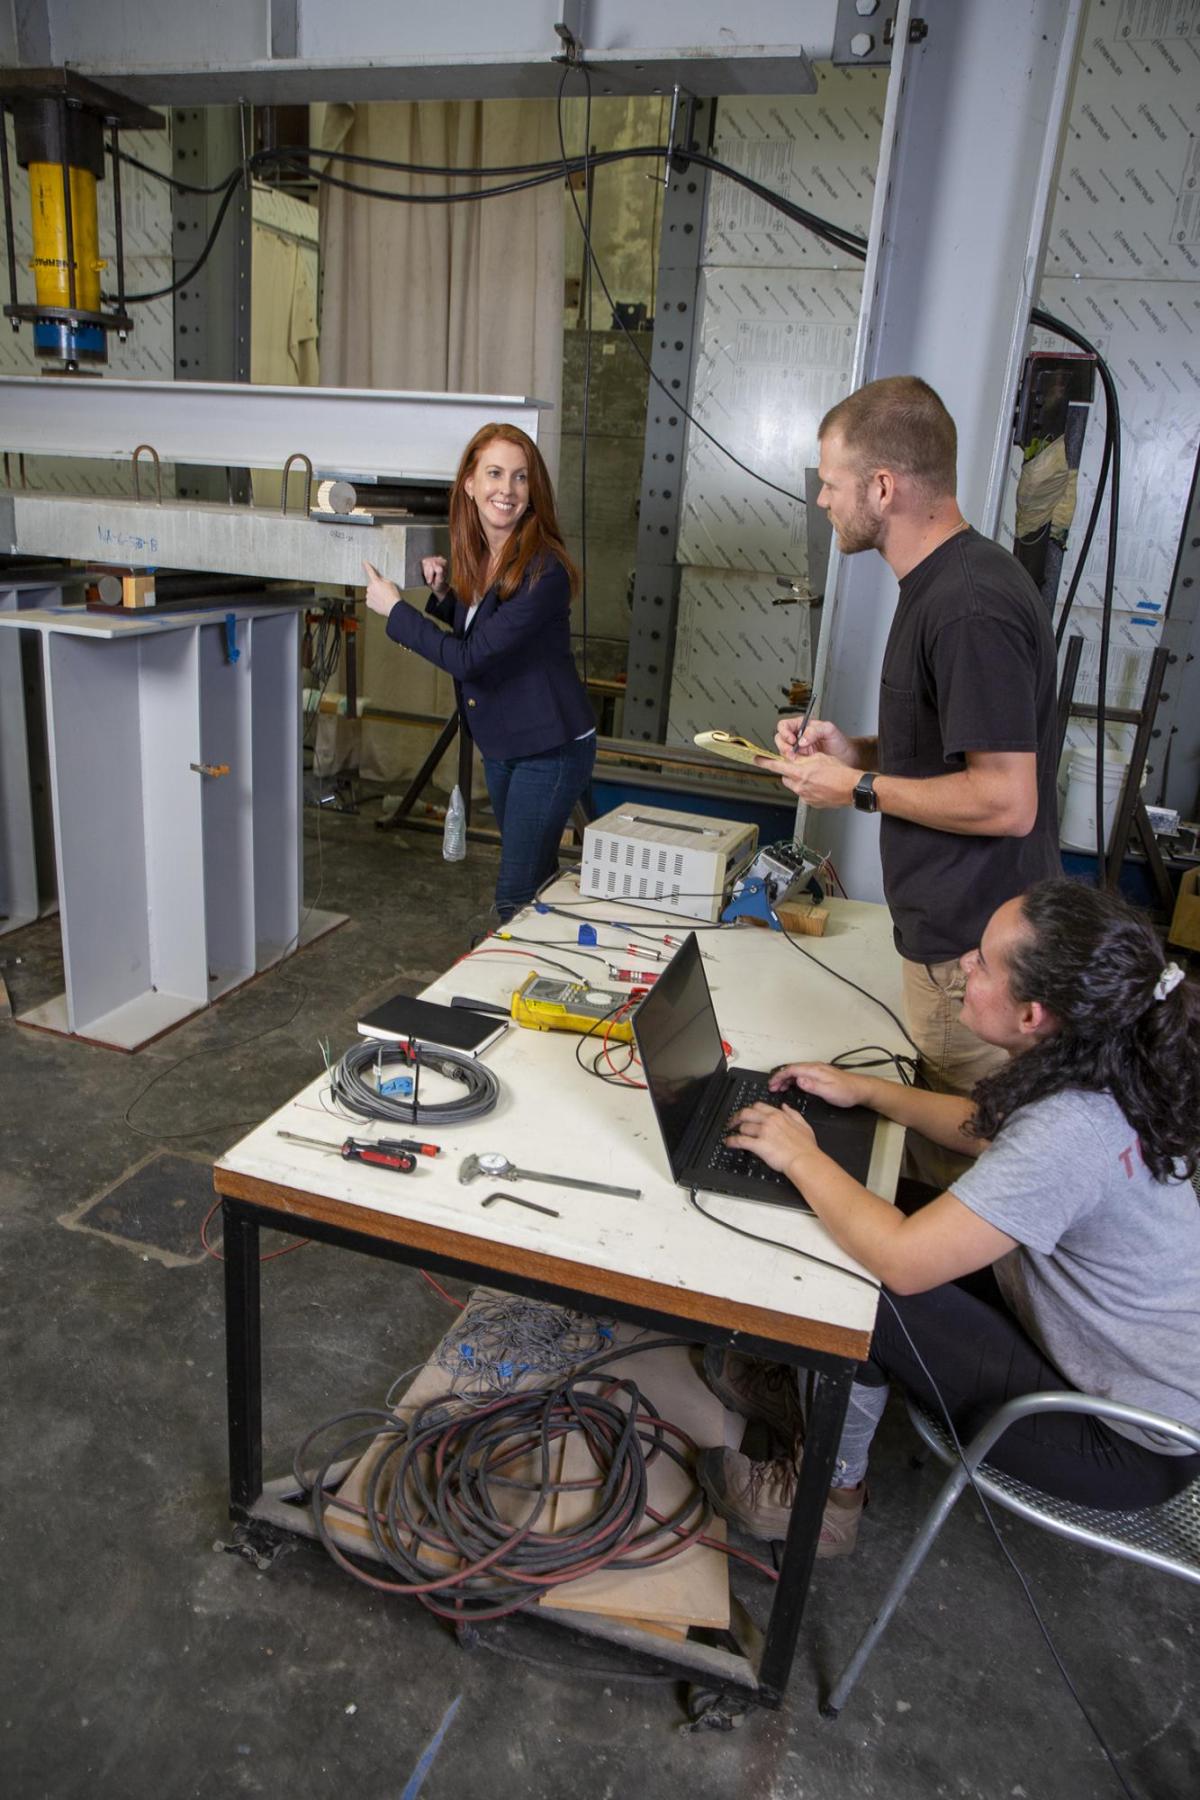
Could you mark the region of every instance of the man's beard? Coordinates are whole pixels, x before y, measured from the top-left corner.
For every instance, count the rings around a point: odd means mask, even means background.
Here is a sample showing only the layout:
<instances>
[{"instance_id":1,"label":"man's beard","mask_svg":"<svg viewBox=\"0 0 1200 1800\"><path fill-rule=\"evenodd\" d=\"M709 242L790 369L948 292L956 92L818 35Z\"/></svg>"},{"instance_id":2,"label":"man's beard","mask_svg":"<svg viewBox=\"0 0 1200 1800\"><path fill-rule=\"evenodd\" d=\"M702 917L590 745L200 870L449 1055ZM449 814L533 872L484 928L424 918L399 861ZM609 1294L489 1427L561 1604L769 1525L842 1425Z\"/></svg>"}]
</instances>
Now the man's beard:
<instances>
[{"instance_id":1,"label":"man's beard","mask_svg":"<svg viewBox=\"0 0 1200 1800\"><path fill-rule=\"evenodd\" d=\"M839 549L844 556L878 548L880 532L880 522L871 516L864 505L860 504L849 519L837 525L835 529Z\"/></svg>"}]
</instances>

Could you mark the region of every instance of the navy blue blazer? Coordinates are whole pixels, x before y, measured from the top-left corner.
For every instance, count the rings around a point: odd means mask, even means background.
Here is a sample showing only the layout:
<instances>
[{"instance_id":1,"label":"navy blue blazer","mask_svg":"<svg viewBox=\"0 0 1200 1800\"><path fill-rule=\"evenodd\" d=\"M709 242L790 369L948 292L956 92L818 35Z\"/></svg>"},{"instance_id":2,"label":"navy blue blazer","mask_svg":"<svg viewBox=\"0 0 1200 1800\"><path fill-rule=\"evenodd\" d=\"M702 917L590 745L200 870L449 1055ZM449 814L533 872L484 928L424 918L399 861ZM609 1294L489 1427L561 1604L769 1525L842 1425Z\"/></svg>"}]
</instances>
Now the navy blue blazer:
<instances>
[{"instance_id":1,"label":"navy blue blazer","mask_svg":"<svg viewBox=\"0 0 1200 1800\"><path fill-rule=\"evenodd\" d=\"M500 601L493 587L484 595L469 632L464 629L468 609L452 591L439 600L431 596L424 615L402 600L393 607L386 624L387 636L447 671L454 678L461 717L483 756L499 760L534 755L560 747L595 728L594 713L576 669L570 643L570 588L566 572L556 559L528 578L508 601ZM438 629L433 617L452 627L449 633Z\"/></svg>"}]
</instances>

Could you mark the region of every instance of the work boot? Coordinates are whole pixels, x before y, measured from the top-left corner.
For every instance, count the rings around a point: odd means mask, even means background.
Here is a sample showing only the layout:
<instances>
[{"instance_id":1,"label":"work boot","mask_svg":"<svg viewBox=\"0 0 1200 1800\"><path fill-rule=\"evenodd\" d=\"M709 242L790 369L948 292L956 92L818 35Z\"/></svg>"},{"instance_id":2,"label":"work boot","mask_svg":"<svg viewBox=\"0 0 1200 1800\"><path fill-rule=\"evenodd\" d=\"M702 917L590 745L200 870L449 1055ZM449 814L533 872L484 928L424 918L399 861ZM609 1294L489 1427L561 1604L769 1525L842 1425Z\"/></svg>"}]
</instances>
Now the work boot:
<instances>
[{"instance_id":1,"label":"work boot","mask_svg":"<svg viewBox=\"0 0 1200 1800\"><path fill-rule=\"evenodd\" d=\"M735 1351L709 1346L704 1350L703 1375L706 1384L725 1407L744 1418L763 1421L790 1449L803 1438L803 1417L799 1400L796 1371L789 1366L742 1355Z\"/></svg>"},{"instance_id":2,"label":"work boot","mask_svg":"<svg viewBox=\"0 0 1200 1800\"><path fill-rule=\"evenodd\" d=\"M710 1447L699 1454L696 1469L698 1480L718 1513L748 1535L768 1541L786 1538L798 1477L797 1461L792 1456L756 1461L739 1452Z\"/></svg>"},{"instance_id":3,"label":"work boot","mask_svg":"<svg viewBox=\"0 0 1200 1800\"><path fill-rule=\"evenodd\" d=\"M782 1457L766 1461L755 1461L741 1453L712 1447L701 1452L697 1462L697 1478L718 1513L748 1535L768 1541L785 1539L798 1483L799 1458ZM848 1554L855 1548L859 1522L866 1498L865 1483L853 1489L832 1490L825 1504L816 1558L827 1559Z\"/></svg>"}]
</instances>

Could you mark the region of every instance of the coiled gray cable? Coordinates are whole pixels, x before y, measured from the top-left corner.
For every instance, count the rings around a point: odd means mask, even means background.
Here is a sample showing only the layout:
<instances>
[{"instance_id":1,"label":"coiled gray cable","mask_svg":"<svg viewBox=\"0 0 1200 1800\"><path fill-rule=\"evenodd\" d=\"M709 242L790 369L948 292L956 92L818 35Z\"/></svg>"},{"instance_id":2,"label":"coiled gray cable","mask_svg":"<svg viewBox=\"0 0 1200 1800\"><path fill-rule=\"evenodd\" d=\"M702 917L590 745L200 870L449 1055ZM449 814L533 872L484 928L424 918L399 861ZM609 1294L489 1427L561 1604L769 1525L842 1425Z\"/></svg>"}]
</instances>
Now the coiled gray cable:
<instances>
[{"instance_id":1,"label":"coiled gray cable","mask_svg":"<svg viewBox=\"0 0 1200 1800\"><path fill-rule=\"evenodd\" d=\"M377 1040L363 1038L352 1044L331 1071L332 1093L345 1109L363 1118L410 1125L456 1125L484 1116L496 1107L500 1086L494 1073L478 1059L455 1050L440 1048L433 1050L416 1047L419 1065L410 1064L408 1047L386 1045ZM410 1098L382 1094L368 1084L363 1075L371 1067L381 1071L390 1064L398 1064L414 1074L414 1096ZM466 1097L440 1101L424 1102L419 1091L420 1070L430 1069L466 1084Z\"/></svg>"}]
</instances>

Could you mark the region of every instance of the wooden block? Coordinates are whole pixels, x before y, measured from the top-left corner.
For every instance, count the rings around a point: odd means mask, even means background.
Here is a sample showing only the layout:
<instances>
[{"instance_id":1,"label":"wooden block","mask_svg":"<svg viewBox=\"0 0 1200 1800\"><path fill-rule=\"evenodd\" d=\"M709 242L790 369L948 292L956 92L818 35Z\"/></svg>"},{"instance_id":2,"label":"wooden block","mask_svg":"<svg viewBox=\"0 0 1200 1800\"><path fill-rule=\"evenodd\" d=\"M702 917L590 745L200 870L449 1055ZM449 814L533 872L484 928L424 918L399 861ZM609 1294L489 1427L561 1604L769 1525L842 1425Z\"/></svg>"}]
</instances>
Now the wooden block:
<instances>
[{"instance_id":1,"label":"wooden block","mask_svg":"<svg viewBox=\"0 0 1200 1800\"><path fill-rule=\"evenodd\" d=\"M784 927L790 932L806 935L824 936L830 915L827 908L808 901L785 902L776 906L774 910Z\"/></svg>"},{"instance_id":2,"label":"wooden block","mask_svg":"<svg viewBox=\"0 0 1200 1800\"><path fill-rule=\"evenodd\" d=\"M614 1615L615 1622L668 1641L678 1643L686 1641L688 1628L648 1618L642 1618L632 1615L627 1616ZM543 1604L551 1605L552 1601L548 1598Z\"/></svg>"},{"instance_id":3,"label":"wooden block","mask_svg":"<svg viewBox=\"0 0 1200 1800\"><path fill-rule=\"evenodd\" d=\"M127 608L142 608L152 606L156 604L155 579L153 575L129 576L121 577L122 605Z\"/></svg>"}]
</instances>

